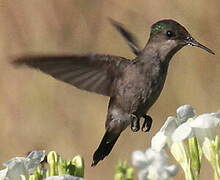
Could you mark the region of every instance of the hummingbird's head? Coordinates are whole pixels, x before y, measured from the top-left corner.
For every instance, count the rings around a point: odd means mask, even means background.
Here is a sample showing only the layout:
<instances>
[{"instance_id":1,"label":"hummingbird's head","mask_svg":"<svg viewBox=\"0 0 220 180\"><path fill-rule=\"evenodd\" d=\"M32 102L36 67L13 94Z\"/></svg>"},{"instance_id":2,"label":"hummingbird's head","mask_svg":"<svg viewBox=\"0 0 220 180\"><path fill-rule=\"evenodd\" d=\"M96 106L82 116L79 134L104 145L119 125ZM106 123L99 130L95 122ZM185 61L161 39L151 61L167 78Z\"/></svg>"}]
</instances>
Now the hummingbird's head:
<instances>
[{"instance_id":1,"label":"hummingbird's head","mask_svg":"<svg viewBox=\"0 0 220 180\"><path fill-rule=\"evenodd\" d=\"M151 30L149 43L150 42L157 45L160 50L161 55L165 55L170 54L171 56L176 52L183 47L187 45L195 46L203 49L207 51L212 54L214 54L214 52L208 48L196 41L182 25L173 20L162 20L152 25Z\"/></svg>"}]
</instances>

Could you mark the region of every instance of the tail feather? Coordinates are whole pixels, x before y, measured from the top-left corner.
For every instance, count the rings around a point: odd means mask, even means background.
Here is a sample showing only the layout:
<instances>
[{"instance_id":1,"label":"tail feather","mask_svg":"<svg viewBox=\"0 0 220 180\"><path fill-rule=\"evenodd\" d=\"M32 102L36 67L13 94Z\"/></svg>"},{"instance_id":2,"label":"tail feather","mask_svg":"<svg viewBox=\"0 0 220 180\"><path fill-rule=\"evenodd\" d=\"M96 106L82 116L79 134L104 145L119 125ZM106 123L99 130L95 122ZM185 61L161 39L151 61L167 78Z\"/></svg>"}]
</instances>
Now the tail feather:
<instances>
[{"instance_id":1,"label":"tail feather","mask_svg":"<svg viewBox=\"0 0 220 180\"><path fill-rule=\"evenodd\" d=\"M93 155L93 161L91 166L96 166L100 160L103 160L111 151L118 138L121 135L119 134L114 134L111 132L110 132L107 130L104 135L98 148Z\"/></svg>"}]
</instances>

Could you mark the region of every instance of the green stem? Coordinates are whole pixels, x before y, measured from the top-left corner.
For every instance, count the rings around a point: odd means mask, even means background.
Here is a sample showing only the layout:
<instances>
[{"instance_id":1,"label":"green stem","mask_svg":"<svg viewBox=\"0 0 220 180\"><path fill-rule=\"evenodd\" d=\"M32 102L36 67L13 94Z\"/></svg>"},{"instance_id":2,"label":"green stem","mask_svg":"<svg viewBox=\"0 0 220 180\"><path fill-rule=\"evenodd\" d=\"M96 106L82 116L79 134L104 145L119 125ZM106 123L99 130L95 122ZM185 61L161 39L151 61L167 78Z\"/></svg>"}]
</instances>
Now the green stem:
<instances>
[{"instance_id":1,"label":"green stem","mask_svg":"<svg viewBox=\"0 0 220 180\"><path fill-rule=\"evenodd\" d=\"M198 177L200 173L201 164L200 159L201 159L200 157L199 146L196 138L192 138L188 139L189 154L190 156L190 166L193 171L194 176L198 179Z\"/></svg>"},{"instance_id":2,"label":"green stem","mask_svg":"<svg viewBox=\"0 0 220 180\"><path fill-rule=\"evenodd\" d=\"M194 176L192 169L191 170L189 163L188 165L183 167L186 167L184 169L185 179L188 180L197 180L198 178Z\"/></svg>"},{"instance_id":3,"label":"green stem","mask_svg":"<svg viewBox=\"0 0 220 180\"><path fill-rule=\"evenodd\" d=\"M214 178L215 180L219 180L220 179L220 175L217 169L215 167L214 172Z\"/></svg>"}]
</instances>

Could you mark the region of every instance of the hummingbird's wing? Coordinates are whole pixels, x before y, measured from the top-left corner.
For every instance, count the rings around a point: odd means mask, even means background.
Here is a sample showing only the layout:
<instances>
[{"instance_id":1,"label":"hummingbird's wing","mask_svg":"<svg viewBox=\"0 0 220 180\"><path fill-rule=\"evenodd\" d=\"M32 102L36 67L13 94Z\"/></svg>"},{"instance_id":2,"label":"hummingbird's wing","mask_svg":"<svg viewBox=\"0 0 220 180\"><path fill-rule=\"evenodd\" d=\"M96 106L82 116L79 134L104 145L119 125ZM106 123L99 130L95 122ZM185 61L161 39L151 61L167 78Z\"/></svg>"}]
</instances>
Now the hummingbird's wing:
<instances>
[{"instance_id":1,"label":"hummingbird's wing","mask_svg":"<svg viewBox=\"0 0 220 180\"><path fill-rule=\"evenodd\" d=\"M80 89L89 91L93 92L107 96L111 96L111 87L112 83L117 76L123 66L129 63L130 61L124 58L116 56L105 55L97 54L93 54L89 55L85 55L79 56L81 55L63 56L27 56L19 58L12 63L18 66L19 65L26 65L32 68L40 69L41 71L50 75L59 80L63 81L72 85Z\"/></svg>"},{"instance_id":2,"label":"hummingbird's wing","mask_svg":"<svg viewBox=\"0 0 220 180\"><path fill-rule=\"evenodd\" d=\"M109 20L111 23L122 36L127 42L133 53L138 56L141 51L141 50L138 44L136 37L130 32L120 23L110 18L109 19Z\"/></svg>"}]
</instances>

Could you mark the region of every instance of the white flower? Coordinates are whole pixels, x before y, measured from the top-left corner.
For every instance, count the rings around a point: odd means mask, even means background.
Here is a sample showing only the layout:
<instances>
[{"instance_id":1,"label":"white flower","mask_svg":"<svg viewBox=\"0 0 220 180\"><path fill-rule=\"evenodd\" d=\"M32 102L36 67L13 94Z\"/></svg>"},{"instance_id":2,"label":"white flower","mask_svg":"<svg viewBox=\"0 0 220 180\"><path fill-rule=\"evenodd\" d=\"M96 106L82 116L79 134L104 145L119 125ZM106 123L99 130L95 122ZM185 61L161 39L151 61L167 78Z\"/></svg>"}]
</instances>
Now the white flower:
<instances>
[{"instance_id":1,"label":"white flower","mask_svg":"<svg viewBox=\"0 0 220 180\"><path fill-rule=\"evenodd\" d=\"M6 176L8 169L6 168L0 171L0 179L3 180L1 179L6 179Z\"/></svg>"},{"instance_id":2,"label":"white flower","mask_svg":"<svg viewBox=\"0 0 220 180\"><path fill-rule=\"evenodd\" d=\"M168 117L166 121L159 131L158 132L152 139L151 143L151 147L156 150L159 151L161 150L167 145L171 146L173 143L172 135L176 129L187 121L187 119L191 118L195 116L195 110L189 105L183 105L177 109L177 117L171 117L173 116ZM182 132L182 135L186 134L185 133L185 129L183 134Z\"/></svg>"},{"instance_id":3,"label":"white flower","mask_svg":"<svg viewBox=\"0 0 220 180\"><path fill-rule=\"evenodd\" d=\"M177 168L175 165L168 165L168 159L164 152L162 151L159 152L152 149L147 149L145 153L144 153L140 151L134 151L132 155L132 162L134 166L140 169L139 173L138 174L138 179L141 180L167 180L176 175L178 169Z\"/></svg>"},{"instance_id":4,"label":"white flower","mask_svg":"<svg viewBox=\"0 0 220 180\"><path fill-rule=\"evenodd\" d=\"M83 180L83 178L76 177L69 175L61 175L57 176L51 176L46 178L45 180Z\"/></svg>"},{"instance_id":5,"label":"white flower","mask_svg":"<svg viewBox=\"0 0 220 180\"><path fill-rule=\"evenodd\" d=\"M179 107L176 112L177 114L177 119L178 119L177 123L180 124L184 123L185 122L190 118L194 117L196 115L195 112L194 108L190 105L183 105Z\"/></svg>"},{"instance_id":6,"label":"white flower","mask_svg":"<svg viewBox=\"0 0 220 180\"><path fill-rule=\"evenodd\" d=\"M151 140L151 146L154 150L159 151L161 151L168 145L172 154L174 157L179 163L184 170L186 178L187 177L192 177L197 175L192 173L191 169L195 169L194 173L199 171L200 160L192 165L191 162L192 158L191 154L194 153L194 159L199 159L199 153L197 145L193 150L195 151L189 151L189 146L182 141L175 142L175 138L179 138L178 137L175 133L177 129L181 126L182 127L181 131L179 131L182 137L188 138L193 136L193 135L187 125L190 118L194 118L195 116L195 110L189 105L183 105L177 109L177 113L176 117L171 117L173 116L168 117L166 121L162 127ZM191 143L191 144L195 146L195 143Z\"/></svg>"},{"instance_id":7,"label":"white flower","mask_svg":"<svg viewBox=\"0 0 220 180\"><path fill-rule=\"evenodd\" d=\"M0 171L0 178L3 179L15 180L19 180L22 178L28 178L30 173L35 169L44 158L45 156L45 151L32 151L26 158L22 157L16 157L2 164L7 167L6 168L6 169Z\"/></svg>"},{"instance_id":8,"label":"white flower","mask_svg":"<svg viewBox=\"0 0 220 180\"><path fill-rule=\"evenodd\" d=\"M220 114L219 112L217 113L208 113L200 115L194 119L193 119L182 124L178 127L172 135L172 140L176 142L181 141L187 138L194 137L196 137L202 145L203 141L204 143L205 138L212 140L215 138L216 134L216 129L220 124Z\"/></svg>"},{"instance_id":9,"label":"white flower","mask_svg":"<svg viewBox=\"0 0 220 180\"><path fill-rule=\"evenodd\" d=\"M220 124L220 112L216 112L218 113L208 113L200 115L194 119L186 122L179 126L175 131L172 136L173 141L182 141L192 136L197 138L202 149L202 151L207 159L209 161L213 168L215 176L215 180L220 178L220 150L219 146L220 142L219 138L217 135L217 128L219 128Z\"/></svg>"},{"instance_id":10,"label":"white flower","mask_svg":"<svg viewBox=\"0 0 220 180\"><path fill-rule=\"evenodd\" d=\"M217 129L220 125L220 112L214 113L208 113L196 116L193 108L189 105L184 105L177 109L177 113L176 117L169 117L157 134L152 138L151 145L154 150L160 151L167 145L168 145L172 154L175 158L180 164L184 170L186 178L190 179L190 178L194 177L194 178L198 177L201 165L201 161L202 151L213 167L214 169L218 169L215 174L217 174L216 177L220 177L220 154L219 147L220 141L216 133ZM187 139L187 142L183 141Z\"/></svg>"},{"instance_id":11,"label":"white flower","mask_svg":"<svg viewBox=\"0 0 220 180\"><path fill-rule=\"evenodd\" d=\"M169 147L172 143L172 141L171 136L173 132L177 127L176 118L172 117L168 117L166 121L162 127L156 134L155 137L154 135L151 141L151 146L154 150L161 151L168 143Z\"/></svg>"}]
</instances>

